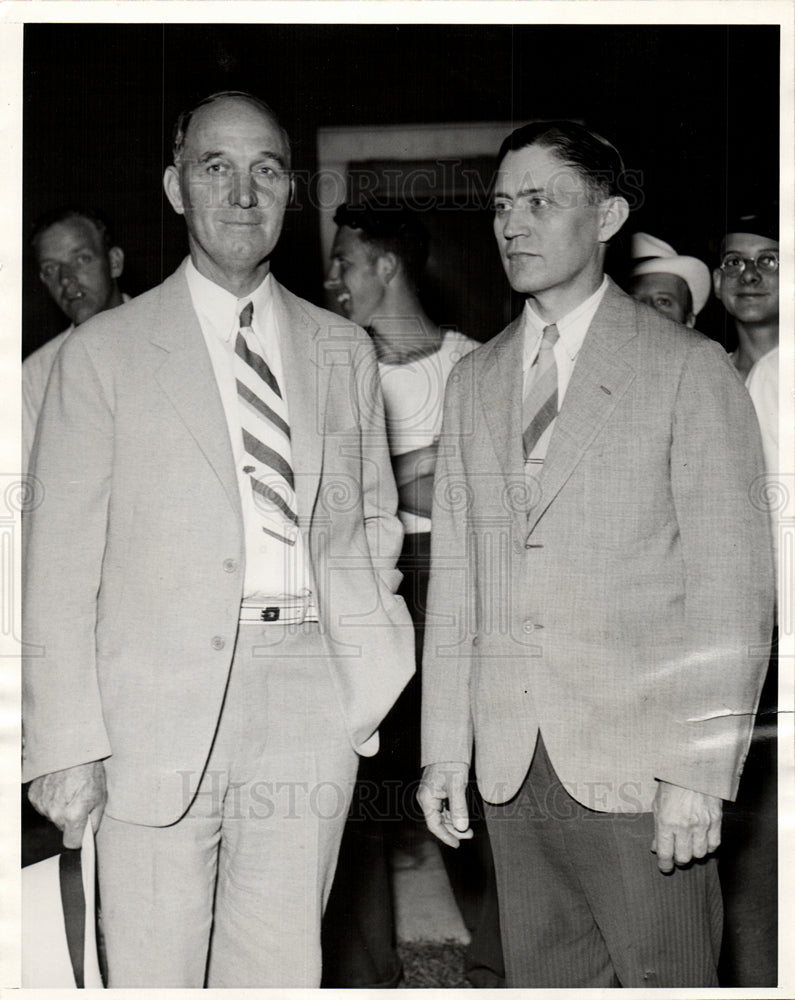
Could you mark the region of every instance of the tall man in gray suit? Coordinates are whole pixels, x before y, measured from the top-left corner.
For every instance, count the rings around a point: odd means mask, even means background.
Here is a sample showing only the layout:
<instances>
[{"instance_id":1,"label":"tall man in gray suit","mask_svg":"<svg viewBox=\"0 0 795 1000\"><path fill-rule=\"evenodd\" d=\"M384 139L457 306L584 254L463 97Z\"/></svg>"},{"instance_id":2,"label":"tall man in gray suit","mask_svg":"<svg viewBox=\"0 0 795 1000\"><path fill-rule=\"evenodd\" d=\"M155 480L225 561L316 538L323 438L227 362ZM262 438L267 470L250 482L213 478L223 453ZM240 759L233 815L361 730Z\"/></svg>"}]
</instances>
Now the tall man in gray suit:
<instances>
[{"instance_id":1,"label":"tall man in gray suit","mask_svg":"<svg viewBox=\"0 0 795 1000\"><path fill-rule=\"evenodd\" d=\"M365 331L288 293L269 272L292 189L289 139L268 106L252 95L230 92L212 96L180 117L164 186L170 204L186 219L190 256L160 287L81 326L60 351L48 388L32 453L32 472L43 482L45 500L26 516L24 628L32 651L24 669L25 777L34 805L64 830L64 844L77 847L90 813L97 826L97 849L110 987L312 987L320 983L320 917L329 891L359 758L377 751L377 727L413 671L413 630L403 602L393 594L401 576L394 568L402 540L373 351Z\"/></svg>"},{"instance_id":2,"label":"tall man in gray suit","mask_svg":"<svg viewBox=\"0 0 795 1000\"><path fill-rule=\"evenodd\" d=\"M764 510L752 502L755 481L762 472L761 444L746 394L721 347L626 296L603 273L606 245L626 221L629 206L617 191L623 163L607 141L570 122L541 122L519 128L506 139L499 153L493 229L511 287L528 296L523 313L499 336L458 363L448 383L433 510L434 533L424 668L422 805L431 831L451 846L469 834L464 791L473 743L496 863L508 987L690 987L715 985L722 906L713 853L720 842L721 800L735 797L767 658L773 603L771 555Z\"/></svg>"}]
</instances>

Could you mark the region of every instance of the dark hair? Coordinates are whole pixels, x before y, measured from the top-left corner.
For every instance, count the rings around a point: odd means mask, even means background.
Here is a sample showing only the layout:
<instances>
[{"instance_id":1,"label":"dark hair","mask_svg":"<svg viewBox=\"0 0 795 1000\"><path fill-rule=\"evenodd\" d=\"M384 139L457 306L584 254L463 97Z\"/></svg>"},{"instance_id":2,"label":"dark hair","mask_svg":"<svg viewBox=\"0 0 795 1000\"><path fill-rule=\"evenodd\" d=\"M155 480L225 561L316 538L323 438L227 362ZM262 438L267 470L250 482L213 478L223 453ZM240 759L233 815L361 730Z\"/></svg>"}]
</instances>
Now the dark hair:
<instances>
[{"instance_id":1,"label":"dark hair","mask_svg":"<svg viewBox=\"0 0 795 1000\"><path fill-rule=\"evenodd\" d=\"M50 211L39 217L34 224L30 239L30 245L35 253L38 241L43 234L54 225L74 219L82 219L92 224L100 236L105 252L109 251L115 244L114 237L107 219L99 211L75 206L65 206Z\"/></svg>"},{"instance_id":2,"label":"dark hair","mask_svg":"<svg viewBox=\"0 0 795 1000\"><path fill-rule=\"evenodd\" d=\"M172 145L173 163L178 166L182 154L188 129L193 116L200 109L226 98L235 98L247 101L257 107L272 120L280 132L286 147L288 161L286 166L290 166L291 146L289 135L273 110L264 100L249 92L233 90L227 90L214 93L204 98L192 107L183 111L178 115L173 132Z\"/></svg>"},{"instance_id":3,"label":"dark hair","mask_svg":"<svg viewBox=\"0 0 795 1000\"><path fill-rule=\"evenodd\" d=\"M777 200L768 203L751 207L745 206L727 214L724 233L720 245L721 256L725 245L727 235L735 233L747 233L777 242L779 241L779 206Z\"/></svg>"},{"instance_id":4,"label":"dark hair","mask_svg":"<svg viewBox=\"0 0 795 1000\"><path fill-rule=\"evenodd\" d=\"M394 253L403 264L407 277L415 286L419 284L427 260L430 238L427 230L420 220L418 213L404 203L396 202L377 206L367 203L357 205L347 204L340 205L335 212L334 221L340 227L345 226L360 231L363 240L371 249L373 257L389 252Z\"/></svg>"},{"instance_id":5,"label":"dark hair","mask_svg":"<svg viewBox=\"0 0 795 1000\"><path fill-rule=\"evenodd\" d=\"M572 121L554 120L529 123L514 130L503 142L497 156L498 167L508 152L536 145L553 151L563 164L573 167L584 181L593 199L599 201L619 193L618 182L625 169L622 159L616 148L601 136Z\"/></svg>"}]
</instances>

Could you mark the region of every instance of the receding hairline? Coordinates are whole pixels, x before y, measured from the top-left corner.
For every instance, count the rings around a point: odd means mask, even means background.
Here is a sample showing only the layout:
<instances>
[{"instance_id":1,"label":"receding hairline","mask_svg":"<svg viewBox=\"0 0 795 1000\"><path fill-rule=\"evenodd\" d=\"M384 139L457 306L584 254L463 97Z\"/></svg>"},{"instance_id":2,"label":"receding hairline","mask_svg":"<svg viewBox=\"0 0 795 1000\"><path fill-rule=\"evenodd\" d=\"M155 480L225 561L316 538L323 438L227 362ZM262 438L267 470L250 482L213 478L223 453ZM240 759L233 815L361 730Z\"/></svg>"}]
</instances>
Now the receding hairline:
<instances>
[{"instance_id":1,"label":"receding hairline","mask_svg":"<svg viewBox=\"0 0 795 1000\"><path fill-rule=\"evenodd\" d=\"M38 257L40 240L55 227L61 225L68 225L75 222L81 222L89 225L97 238L104 253L108 252L116 245L108 222L92 210L75 207L67 207L47 213L36 222L29 244L34 254Z\"/></svg>"},{"instance_id":2,"label":"receding hairline","mask_svg":"<svg viewBox=\"0 0 795 1000\"><path fill-rule=\"evenodd\" d=\"M208 96L189 109L182 111L177 118L174 128L172 146L173 163L179 166L192 123L196 115L202 111L224 101L238 101L252 106L272 124L281 137L285 150L285 167L290 168L292 151L289 134L280 121L276 113L265 101L254 94L241 91L222 91Z\"/></svg>"}]
</instances>

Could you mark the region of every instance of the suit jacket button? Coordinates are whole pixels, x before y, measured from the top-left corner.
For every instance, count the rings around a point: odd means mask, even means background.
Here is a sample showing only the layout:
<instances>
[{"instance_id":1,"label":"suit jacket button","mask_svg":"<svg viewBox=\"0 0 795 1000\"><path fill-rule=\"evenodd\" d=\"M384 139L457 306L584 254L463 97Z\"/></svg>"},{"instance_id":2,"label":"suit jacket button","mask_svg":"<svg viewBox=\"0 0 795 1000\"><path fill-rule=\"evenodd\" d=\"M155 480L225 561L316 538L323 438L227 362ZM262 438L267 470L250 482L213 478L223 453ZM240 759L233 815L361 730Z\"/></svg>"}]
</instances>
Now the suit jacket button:
<instances>
[{"instance_id":1,"label":"suit jacket button","mask_svg":"<svg viewBox=\"0 0 795 1000\"><path fill-rule=\"evenodd\" d=\"M477 646L479 642L479 638L478 636L474 636L472 640L473 645Z\"/></svg>"},{"instance_id":2,"label":"suit jacket button","mask_svg":"<svg viewBox=\"0 0 795 1000\"><path fill-rule=\"evenodd\" d=\"M217 635L212 638L211 643L213 649L218 650L222 650L225 646L225 639L221 636Z\"/></svg>"},{"instance_id":3,"label":"suit jacket button","mask_svg":"<svg viewBox=\"0 0 795 1000\"><path fill-rule=\"evenodd\" d=\"M223 565L223 569L228 573L232 573L236 571L237 567L237 562L233 559L229 558L224 560Z\"/></svg>"},{"instance_id":4,"label":"suit jacket button","mask_svg":"<svg viewBox=\"0 0 795 1000\"><path fill-rule=\"evenodd\" d=\"M535 626L533 622L527 619L522 626L523 632L527 634L531 633L535 630Z\"/></svg>"}]
</instances>

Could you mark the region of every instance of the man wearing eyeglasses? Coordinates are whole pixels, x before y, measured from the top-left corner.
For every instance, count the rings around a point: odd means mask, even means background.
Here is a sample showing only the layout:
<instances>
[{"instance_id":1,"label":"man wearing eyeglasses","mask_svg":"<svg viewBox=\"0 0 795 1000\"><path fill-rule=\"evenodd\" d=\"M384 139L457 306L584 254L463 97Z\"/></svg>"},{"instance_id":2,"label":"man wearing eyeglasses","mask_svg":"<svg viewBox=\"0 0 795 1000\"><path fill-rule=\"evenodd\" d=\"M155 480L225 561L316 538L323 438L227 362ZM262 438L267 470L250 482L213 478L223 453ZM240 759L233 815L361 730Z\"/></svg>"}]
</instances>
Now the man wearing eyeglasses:
<instances>
[{"instance_id":1,"label":"man wearing eyeglasses","mask_svg":"<svg viewBox=\"0 0 795 1000\"><path fill-rule=\"evenodd\" d=\"M747 379L754 364L778 346L779 293L778 282L779 250L777 218L768 219L761 215L747 215L736 220L722 242L720 266L713 271L713 285L715 294L735 322L738 344L731 358L739 373Z\"/></svg>"},{"instance_id":2,"label":"man wearing eyeglasses","mask_svg":"<svg viewBox=\"0 0 795 1000\"><path fill-rule=\"evenodd\" d=\"M732 967L726 970L735 986L764 986L775 982L777 922L776 871L776 769L775 730L778 678L774 636L772 656L759 704L758 715L746 770L757 777L744 785L739 800L727 808L727 840L721 862L726 891L725 900L727 934L724 949ZM780 470L778 450L779 235L777 211L740 215L731 220L721 246L721 263L713 272L713 290L734 322L738 345L730 356L751 397L759 423L767 476L776 476ZM770 518L776 561L778 557L779 512L771 506ZM741 930L752 913L757 936L751 945ZM742 830L737 843L731 832L736 821Z\"/></svg>"},{"instance_id":3,"label":"man wearing eyeglasses","mask_svg":"<svg viewBox=\"0 0 795 1000\"><path fill-rule=\"evenodd\" d=\"M768 216L760 213L741 216L734 220L722 243L721 263L713 272L713 286L716 295L734 321L738 345L730 356L751 395L760 425L767 469L770 474L778 472L777 437L778 407L779 262L778 219L774 212Z\"/></svg>"}]
</instances>

